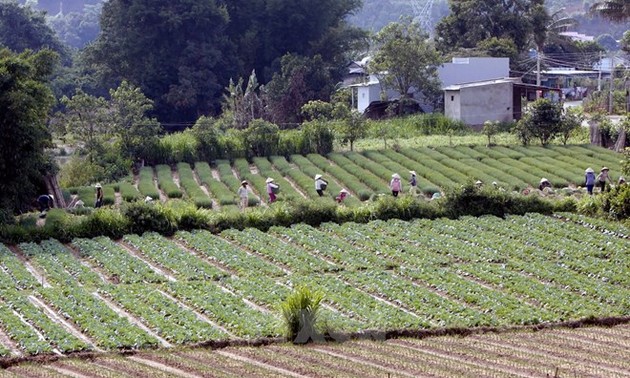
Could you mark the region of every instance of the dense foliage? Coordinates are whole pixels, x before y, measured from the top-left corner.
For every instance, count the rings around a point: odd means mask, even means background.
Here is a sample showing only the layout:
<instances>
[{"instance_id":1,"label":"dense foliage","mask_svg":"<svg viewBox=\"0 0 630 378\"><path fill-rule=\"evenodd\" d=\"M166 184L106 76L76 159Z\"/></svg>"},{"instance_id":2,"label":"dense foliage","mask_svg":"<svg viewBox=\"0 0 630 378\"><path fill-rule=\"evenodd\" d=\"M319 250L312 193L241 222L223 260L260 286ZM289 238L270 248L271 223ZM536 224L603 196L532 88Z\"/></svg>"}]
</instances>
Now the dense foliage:
<instances>
[{"instance_id":1,"label":"dense foliage","mask_svg":"<svg viewBox=\"0 0 630 378\"><path fill-rule=\"evenodd\" d=\"M2 135L0 142L0 212L6 211L11 212L26 209L41 189L42 177L44 173L54 173L52 165L44 151L45 147L50 146L51 138L46 125L47 116L54 101L52 94L47 85L47 79L51 74L57 59L57 54L49 50L44 50L37 53L27 52L20 54L15 54L5 49L0 49L0 131Z\"/></svg>"}]
</instances>

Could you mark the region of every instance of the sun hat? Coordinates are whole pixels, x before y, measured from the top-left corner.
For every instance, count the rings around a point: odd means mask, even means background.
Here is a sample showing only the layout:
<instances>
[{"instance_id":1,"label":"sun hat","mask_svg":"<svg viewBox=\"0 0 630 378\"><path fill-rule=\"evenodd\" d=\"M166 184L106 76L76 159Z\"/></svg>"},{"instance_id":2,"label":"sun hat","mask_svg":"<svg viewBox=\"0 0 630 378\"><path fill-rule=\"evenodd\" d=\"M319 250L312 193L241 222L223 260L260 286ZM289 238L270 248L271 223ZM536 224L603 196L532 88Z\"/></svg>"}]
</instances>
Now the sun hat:
<instances>
[{"instance_id":1,"label":"sun hat","mask_svg":"<svg viewBox=\"0 0 630 378\"><path fill-rule=\"evenodd\" d=\"M433 194L431 198L433 199L436 199L441 198L441 193L437 192L436 192L434 193Z\"/></svg>"},{"instance_id":2,"label":"sun hat","mask_svg":"<svg viewBox=\"0 0 630 378\"><path fill-rule=\"evenodd\" d=\"M609 168L604 166L600 171L601 172L607 170L605 171L609 170Z\"/></svg>"},{"instance_id":3,"label":"sun hat","mask_svg":"<svg viewBox=\"0 0 630 378\"><path fill-rule=\"evenodd\" d=\"M626 181L624 177L622 176L620 176L618 180L619 183L625 183Z\"/></svg>"},{"instance_id":4,"label":"sun hat","mask_svg":"<svg viewBox=\"0 0 630 378\"><path fill-rule=\"evenodd\" d=\"M541 178L540 183L547 182L549 182L548 179L545 178Z\"/></svg>"},{"instance_id":5,"label":"sun hat","mask_svg":"<svg viewBox=\"0 0 630 378\"><path fill-rule=\"evenodd\" d=\"M101 188L102 187L100 183L97 183L95 186L95 188Z\"/></svg>"},{"instance_id":6,"label":"sun hat","mask_svg":"<svg viewBox=\"0 0 630 378\"><path fill-rule=\"evenodd\" d=\"M400 176L396 173L394 173L393 175L392 173L392 178L398 178L399 180Z\"/></svg>"},{"instance_id":7,"label":"sun hat","mask_svg":"<svg viewBox=\"0 0 630 378\"><path fill-rule=\"evenodd\" d=\"M49 196L54 202L54 196L51 194L49 194Z\"/></svg>"},{"instance_id":8,"label":"sun hat","mask_svg":"<svg viewBox=\"0 0 630 378\"><path fill-rule=\"evenodd\" d=\"M589 169L588 167L585 171L585 173L594 173L594 170L593 169L589 167Z\"/></svg>"},{"instance_id":9,"label":"sun hat","mask_svg":"<svg viewBox=\"0 0 630 378\"><path fill-rule=\"evenodd\" d=\"M244 179L241 183L243 186L243 184L247 185L249 183L245 180Z\"/></svg>"},{"instance_id":10,"label":"sun hat","mask_svg":"<svg viewBox=\"0 0 630 378\"><path fill-rule=\"evenodd\" d=\"M495 181L493 181L492 184L494 186L498 186L498 183Z\"/></svg>"},{"instance_id":11,"label":"sun hat","mask_svg":"<svg viewBox=\"0 0 630 378\"><path fill-rule=\"evenodd\" d=\"M408 172L415 176L418 174L416 172L412 170L413 171L410 171Z\"/></svg>"},{"instance_id":12,"label":"sun hat","mask_svg":"<svg viewBox=\"0 0 630 378\"><path fill-rule=\"evenodd\" d=\"M345 189L341 189L340 192L340 193L344 193L349 194L349 192L344 188Z\"/></svg>"},{"instance_id":13,"label":"sun hat","mask_svg":"<svg viewBox=\"0 0 630 378\"><path fill-rule=\"evenodd\" d=\"M316 174L315 176L315 180L317 180L323 177L322 176L321 174Z\"/></svg>"},{"instance_id":14,"label":"sun hat","mask_svg":"<svg viewBox=\"0 0 630 378\"><path fill-rule=\"evenodd\" d=\"M274 181L274 179L270 177L269 176L266 180L266 183L270 183Z\"/></svg>"},{"instance_id":15,"label":"sun hat","mask_svg":"<svg viewBox=\"0 0 630 378\"><path fill-rule=\"evenodd\" d=\"M476 185L480 185L484 183L480 180L477 180L475 183Z\"/></svg>"}]
</instances>

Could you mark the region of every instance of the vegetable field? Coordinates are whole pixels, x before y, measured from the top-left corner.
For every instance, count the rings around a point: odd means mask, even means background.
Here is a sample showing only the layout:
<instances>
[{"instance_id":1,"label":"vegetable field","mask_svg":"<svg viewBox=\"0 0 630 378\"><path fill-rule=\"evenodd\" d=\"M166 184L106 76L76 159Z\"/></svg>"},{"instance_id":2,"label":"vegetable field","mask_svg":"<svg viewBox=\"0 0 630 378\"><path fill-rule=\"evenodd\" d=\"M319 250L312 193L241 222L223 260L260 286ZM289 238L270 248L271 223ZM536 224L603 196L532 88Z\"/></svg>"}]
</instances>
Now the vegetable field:
<instances>
[{"instance_id":1,"label":"vegetable field","mask_svg":"<svg viewBox=\"0 0 630 378\"><path fill-rule=\"evenodd\" d=\"M88 360L69 358L46 364L24 364L11 367L0 373L0 376L72 377L121 377L136 376L159 377L372 377L542 377L626 377L630 375L630 363L628 358L630 327L626 325L612 328L593 328L546 330L535 332L512 332L497 334L483 334L464 337L438 337L423 339L394 339L386 341L354 341L341 344L311 345L304 347L281 345L262 347L232 347L214 351L203 349L188 349L173 351L143 352L127 357L107 355Z\"/></svg>"},{"instance_id":2,"label":"vegetable field","mask_svg":"<svg viewBox=\"0 0 630 378\"><path fill-rule=\"evenodd\" d=\"M127 190L119 196L123 199L143 198L147 196L164 201L183 197L200 207L234 209L237 202L236 193L242 179L250 182L250 206L266 202L265 177L273 177L281 188L280 200L316 198L313 176L323 174L329 185L326 196L332 201L342 187L349 190L352 195L345 204L353 206L378 194L389 193L388 184L392 173L402 174L405 183L410 170L418 172L418 187L420 191L429 194L473 181L480 180L487 184L495 182L506 190L520 190L530 186L536 187L543 176L557 188L566 187L570 185L583 186L584 170L589 166L596 170L604 166L610 167L612 177L616 180L620 171L620 155L602 148L584 145L542 147L500 146L490 148L461 146L411 149L337 153L324 156L314 154L285 157L255 158L251 163L243 159L238 159L231 164L226 160L216 161L212 167L206 162L198 162L192 165L183 162L172 168L164 165L143 168L131 187L136 193L129 193L130 185L118 184L107 188L105 194L107 203L114 203L114 189ZM78 195L89 206L93 201L93 188L74 188L69 191ZM403 186L404 193L409 187Z\"/></svg>"},{"instance_id":3,"label":"vegetable field","mask_svg":"<svg viewBox=\"0 0 630 378\"><path fill-rule=\"evenodd\" d=\"M629 229L619 224L562 213L553 217L539 215L471 218L456 220L376 221L366 224L324 224L319 229L304 225L271 229L267 234L255 229L225 231L218 236L205 231L180 232L170 239L157 234L131 235L115 241L107 238L79 239L64 245L55 240L0 247L0 355L6 357L91 350L100 351L133 348L170 347L212 340L256 338L281 335L278 305L297 285L307 285L326 294L321 320L331 330L349 332L380 330L525 325L574 320L590 317L627 316L630 310L630 287L628 247Z\"/></svg>"}]
</instances>

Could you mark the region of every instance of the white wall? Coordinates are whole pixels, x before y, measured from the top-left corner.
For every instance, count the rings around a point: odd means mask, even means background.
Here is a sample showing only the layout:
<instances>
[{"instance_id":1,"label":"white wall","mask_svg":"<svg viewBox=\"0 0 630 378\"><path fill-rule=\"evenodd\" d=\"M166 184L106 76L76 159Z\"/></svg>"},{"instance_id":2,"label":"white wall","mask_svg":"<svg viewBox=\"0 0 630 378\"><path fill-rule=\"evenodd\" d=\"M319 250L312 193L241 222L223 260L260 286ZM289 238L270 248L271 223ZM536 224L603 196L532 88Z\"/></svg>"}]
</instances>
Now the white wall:
<instances>
[{"instance_id":1,"label":"white wall","mask_svg":"<svg viewBox=\"0 0 630 378\"><path fill-rule=\"evenodd\" d=\"M369 106L371 102L380 100L381 85L377 83L378 84L367 84L364 86L357 87L357 108L359 112L364 113L365 109Z\"/></svg>"},{"instance_id":2,"label":"white wall","mask_svg":"<svg viewBox=\"0 0 630 378\"><path fill-rule=\"evenodd\" d=\"M461 118L461 111L460 90L452 90L450 91L445 91L444 105L445 111L445 116L451 119L460 120Z\"/></svg>"},{"instance_id":3,"label":"white wall","mask_svg":"<svg viewBox=\"0 0 630 378\"><path fill-rule=\"evenodd\" d=\"M468 58L453 58L452 63L446 63L442 66L438 68L438 75L442 83L443 88L451 85L465 83L509 77L509 58L473 57Z\"/></svg>"},{"instance_id":4,"label":"white wall","mask_svg":"<svg viewBox=\"0 0 630 378\"><path fill-rule=\"evenodd\" d=\"M482 125L486 120L495 121L504 121L508 122L513 120L513 84L509 82L497 83L492 85L464 87L460 89L460 120L469 125Z\"/></svg>"}]
</instances>

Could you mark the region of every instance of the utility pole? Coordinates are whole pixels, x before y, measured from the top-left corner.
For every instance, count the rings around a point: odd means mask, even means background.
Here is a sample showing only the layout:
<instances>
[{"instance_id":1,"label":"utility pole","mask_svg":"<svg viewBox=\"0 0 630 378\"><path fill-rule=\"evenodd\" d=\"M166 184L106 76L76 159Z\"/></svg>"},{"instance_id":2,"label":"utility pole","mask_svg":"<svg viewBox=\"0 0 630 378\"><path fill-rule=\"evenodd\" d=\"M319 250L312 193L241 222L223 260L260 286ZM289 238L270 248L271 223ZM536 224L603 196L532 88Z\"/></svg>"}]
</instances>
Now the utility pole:
<instances>
[{"instance_id":1,"label":"utility pole","mask_svg":"<svg viewBox=\"0 0 630 378\"><path fill-rule=\"evenodd\" d=\"M537 87L540 87L541 85L541 50L540 52L537 48L536 50L537 62L537 68L536 83ZM536 90L537 98L539 98L539 89L537 88Z\"/></svg>"},{"instance_id":2,"label":"utility pole","mask_svg":"<svg viewBox=\"0 0 630 378\"><path fill-rule=\"evenodd\" d=\"M602 71L602 67L603 63L602 58L602 53L601 50L599 54L598 73L598 83L597 90L598 92L601 91L601 87Z\"/></svg>"},{"instance_id":3,"label":"utility pole","mask_svg":"<svg viewBox=\"0 0 630 378\"><path fill-rule=\"evenodd\" d=\"M613 113L613 102L614 98L613 94L614 88L614 56L612 50L609 55L610 63L610 77L609 98L609 106L608 113L612 115Z\"/></svg>"}]
</instances>

